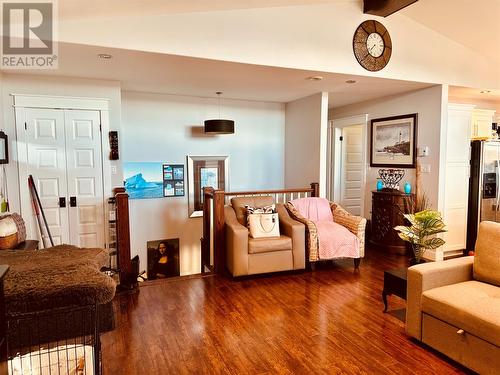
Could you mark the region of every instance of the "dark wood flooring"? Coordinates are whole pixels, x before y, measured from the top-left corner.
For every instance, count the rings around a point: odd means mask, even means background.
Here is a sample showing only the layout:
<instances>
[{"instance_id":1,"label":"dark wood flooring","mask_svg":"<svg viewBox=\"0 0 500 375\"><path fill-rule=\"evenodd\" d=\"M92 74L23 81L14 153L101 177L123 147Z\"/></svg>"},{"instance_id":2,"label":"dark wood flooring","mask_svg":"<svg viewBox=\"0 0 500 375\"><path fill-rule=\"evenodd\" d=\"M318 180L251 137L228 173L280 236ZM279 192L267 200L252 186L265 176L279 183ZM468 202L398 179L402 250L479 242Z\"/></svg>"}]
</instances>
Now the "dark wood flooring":
<instances>
[{"instance_id":1,"label":"dark wood flooring","mask_svg":"<svg viewBox=\"0 0 500 375\"><path fill-rule=\"evenodd\" d=\"M183 280L156 282L141 286L139 293L116 297L119 328L102 336L102 354L105 374L319 374L462 374L464 370L437 353L409 339L404 332L404 324L394 316L383 312L381 296L384 269L405 265L407 261L404 257L387 255L368 250L359 271L353 271L352 261L320 266L315 272L309 272L261 277L235 281L221 277L194 278ZM389 296L389 309L404 307L404 301Z\"/></svg>"}]
</instances>

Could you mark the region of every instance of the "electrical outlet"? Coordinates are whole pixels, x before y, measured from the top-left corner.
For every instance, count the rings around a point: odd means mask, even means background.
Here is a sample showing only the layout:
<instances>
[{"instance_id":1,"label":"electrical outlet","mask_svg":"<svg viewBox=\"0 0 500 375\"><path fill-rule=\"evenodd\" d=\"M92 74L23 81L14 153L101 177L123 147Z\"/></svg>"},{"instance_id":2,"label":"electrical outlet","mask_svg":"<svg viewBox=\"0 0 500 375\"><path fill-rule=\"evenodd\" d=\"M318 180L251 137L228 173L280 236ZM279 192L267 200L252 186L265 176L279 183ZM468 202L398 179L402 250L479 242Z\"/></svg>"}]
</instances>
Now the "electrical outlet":
<instances>
[{"instance_id":1,"label":"electrical outlet","mask_svg":"<svg viewBox=\"0 0 500 375\"><path fill-rule=\"evenodd\" d=\"M430 173L431 171L431 165L429 164L421 164L420 167L420 172L423 173Z\"/></svg>"},{"instance_id":2,"label":"electrical outlet","mask_svg":"<svg viewBox=\"0 0 500 375\"><path fill-rule=\"evenodd\" d=\"M112 167L111 165L111 173L112 175L116 175L117 173L117 167L113 165Z\"/></svg>"}]
</instances>

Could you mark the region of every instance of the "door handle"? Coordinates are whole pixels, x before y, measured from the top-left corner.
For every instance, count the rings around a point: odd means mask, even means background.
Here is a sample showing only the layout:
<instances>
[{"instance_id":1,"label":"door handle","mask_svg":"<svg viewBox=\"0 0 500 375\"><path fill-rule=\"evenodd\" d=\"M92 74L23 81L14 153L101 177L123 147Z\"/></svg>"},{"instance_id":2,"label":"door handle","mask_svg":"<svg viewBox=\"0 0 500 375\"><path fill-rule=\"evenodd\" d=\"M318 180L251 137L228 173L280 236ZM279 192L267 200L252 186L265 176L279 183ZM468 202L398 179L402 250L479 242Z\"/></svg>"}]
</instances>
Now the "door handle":
<instances>
[{"instance_id":1,"label":"door handle","mask_svg":"<svg viewBox=\"0 0 500 375\"><path fill-rule=\"evenodd\" d=\"M66 198L64 197L59 197L59 207L62 208L66 207Z\"/></svg>"},{"instance_id":2,"label":"door handle","mask_svg":"<svg viewBox=\"0 0 500 375\"><path fill-rule=\"evenodd\" d=\"M77 207L77 201L76 197L70 197L70 207Z\"/></svg>"}]
</instances>

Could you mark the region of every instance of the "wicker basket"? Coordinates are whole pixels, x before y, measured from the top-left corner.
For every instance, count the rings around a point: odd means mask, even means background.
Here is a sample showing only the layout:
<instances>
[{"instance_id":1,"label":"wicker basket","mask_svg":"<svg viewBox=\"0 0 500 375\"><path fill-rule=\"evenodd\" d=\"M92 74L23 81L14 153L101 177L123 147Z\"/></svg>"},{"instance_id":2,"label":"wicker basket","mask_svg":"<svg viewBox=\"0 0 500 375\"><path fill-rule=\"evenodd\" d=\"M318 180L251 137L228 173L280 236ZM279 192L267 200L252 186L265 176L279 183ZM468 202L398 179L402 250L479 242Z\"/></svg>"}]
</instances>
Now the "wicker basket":
<instances>
[{"instance_id":1,"label":"wicker basket","mask_svg":"<svg viewBox=\"0 0 500 375\"><path fill-rule=\"evenodd\" d=\"M0 237L0 250L12 249L16 247L18 244L18 235L19 234L15 233L14 234L4 237Z\"/></svg>"}]
</instances>

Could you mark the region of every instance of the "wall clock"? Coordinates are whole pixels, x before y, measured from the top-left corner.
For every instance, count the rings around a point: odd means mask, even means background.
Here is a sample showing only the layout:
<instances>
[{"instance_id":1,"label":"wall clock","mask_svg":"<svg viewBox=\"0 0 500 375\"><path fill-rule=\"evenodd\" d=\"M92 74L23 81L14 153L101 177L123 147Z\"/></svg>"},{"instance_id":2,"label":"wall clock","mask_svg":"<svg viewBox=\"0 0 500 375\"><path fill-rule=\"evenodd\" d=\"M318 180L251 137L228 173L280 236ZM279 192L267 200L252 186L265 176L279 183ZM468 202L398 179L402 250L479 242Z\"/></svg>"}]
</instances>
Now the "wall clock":
<instances>
[{"instance_id":1,"label":"wall clock","mask_svg":"<svg viewBox=\"0 0 500 375\"><path fill-rule=\"evenodd\" d=\"M392 44L390 36L387 30L380 22L373 20L367 20L360 24L354 33L353 42L353 48L355 56L360 65L370 71L378 71L384 68L388 63L390 59L392 51Z\"/></svg>"}]
</instances>

